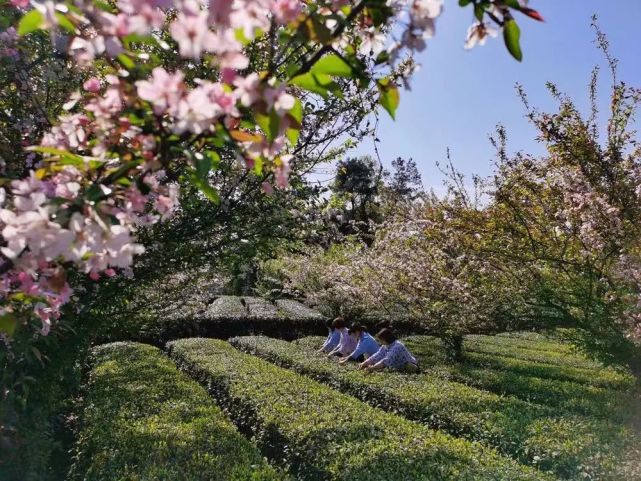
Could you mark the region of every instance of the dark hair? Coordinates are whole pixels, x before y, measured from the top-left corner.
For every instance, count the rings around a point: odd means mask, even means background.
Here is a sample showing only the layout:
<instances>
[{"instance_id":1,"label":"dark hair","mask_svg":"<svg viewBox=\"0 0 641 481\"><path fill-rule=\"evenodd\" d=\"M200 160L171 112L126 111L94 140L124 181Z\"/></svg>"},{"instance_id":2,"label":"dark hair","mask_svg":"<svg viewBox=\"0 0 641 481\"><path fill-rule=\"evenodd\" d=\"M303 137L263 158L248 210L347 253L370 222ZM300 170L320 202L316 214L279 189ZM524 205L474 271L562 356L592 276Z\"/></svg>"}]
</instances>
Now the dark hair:
<instances>
[{"instance_id":1,"label":"dark hair","mask_svg":"<svg viewBox=\"0 0 641 481\"><path fill-rule=\"evenodd\" d=\"M383 328L377 333L376 337L382 341L383 341L388 344L392 344L396 340L396 336L394 334L391 330L387 328Z\"/></svg>"},{"instance_id":2,"label":"dark hair","mask_svg":"<svg viewBox=\"0 0 641 481\"><path fill-rule=\"evenodd\" d=\"M351 334L355 332L367 332L367 328L365 326L356 324L354 324L350 327L349 332L349 334Z\"/></svg>"},{"instance_id":3,"label":"dark hair","mask_svg":"<svg viewBox=\"0 0 641 481\"><path fill-rule=\"evenodd\" d=\"M339 329L346 327L345 320L341 317L336 317L332 322L332 327Z\"/></svg>"},{"instance_id":4,"label":"dark hair","mask_svg":"<svg viewBox=\"0 0 641 481\"><path fill-rule=\"evenodd\" d=\"M325 323L326 327L330 328L330 330L333 326L333 321L331 319L327 319Z\"/></svg>"}]
</instances>

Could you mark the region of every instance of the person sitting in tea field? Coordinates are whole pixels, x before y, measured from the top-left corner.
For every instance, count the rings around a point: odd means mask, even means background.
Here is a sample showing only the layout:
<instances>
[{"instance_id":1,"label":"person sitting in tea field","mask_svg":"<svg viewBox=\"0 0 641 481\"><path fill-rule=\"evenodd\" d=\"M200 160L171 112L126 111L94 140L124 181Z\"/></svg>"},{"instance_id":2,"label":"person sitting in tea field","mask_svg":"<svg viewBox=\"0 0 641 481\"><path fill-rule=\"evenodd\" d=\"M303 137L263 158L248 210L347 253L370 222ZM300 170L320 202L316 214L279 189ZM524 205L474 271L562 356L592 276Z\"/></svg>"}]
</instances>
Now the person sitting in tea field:
<instances>
[{"instance_id":1,"label":"person sitting in tea field","mask_svg":"<svg viewBox=\"0 0 641 481\"><path fill-rule=\"evenodd\" d=\"M323 345L318 351L328 353L334 350L339 345L340 341L340 334L339 330L333 327L333 320L328 319L326 322L326 326L329 331L328 335Z\"/></svg>"},{"instance_id":2,"label":"person sitting in tea field","mask_svg":"<svg viewBox=\"0 0 641 481\"><path fill-rule=\"evenodd\" d=\"M367 371L381 370L387 368L398 371L415 372L419 371L418 363L416 359L396 337L390 329L384 328L375 337L383 344L378 351L359 365L359 369L364 369Z\"/></svg>"},{"instance_id":3,"label":"person sitting in tea field","mask_svg":"<svg viewBox=\"0 0 641 481\"><path fill-rule=\"evenodd\" d=\"M365 326L359 325L353 325L349 330L349 335L353 337L357 342L356 347L352 353L342 358L339 362L342 364L350 360L361 362L373 355L381 348L375 338L369 334Z\"/></svg>"},{"instance_id":4,"label":"person sitting in tea field","mask_svg":"<svg viewBox=\"0 0 641 481\"><path fill-rule=\"evenodd\" d=\"M338 346L332 351L328 355L328 357L335 356L343 357L347 356L352 353L355 348L357 344L357 340L352 336L350 336L344 320L342 317L334 319L332 326L336 329L340 331L340 342Z\"/></svg>"}]
</instances>

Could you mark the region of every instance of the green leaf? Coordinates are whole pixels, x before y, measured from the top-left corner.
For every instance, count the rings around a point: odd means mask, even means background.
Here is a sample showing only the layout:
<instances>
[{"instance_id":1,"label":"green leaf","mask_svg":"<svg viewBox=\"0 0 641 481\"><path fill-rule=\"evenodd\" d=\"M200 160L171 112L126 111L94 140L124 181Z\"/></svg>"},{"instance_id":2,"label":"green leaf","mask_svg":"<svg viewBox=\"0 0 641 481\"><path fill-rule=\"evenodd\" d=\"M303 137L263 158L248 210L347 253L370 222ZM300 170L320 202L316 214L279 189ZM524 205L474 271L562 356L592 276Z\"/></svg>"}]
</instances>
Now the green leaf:
<instances>
[{"instance_id":1,"label":"green leaf","mask_svg":"<svg viewBox=\"0 0 641 481\"><path fill-rule=\"evenodd\" d=\"M260 155L254 159L254 169L253 167L254 172L257 176L261 176L263 171L263 159Z\"/></svg>"},{"instance_id":2,"label":"green leaf","mask_svg":"<svg viewBox=\"0 0 641 481\"><path fill-rule=\"evenodd\" d=\"M212 164L211 157L202 155L195 158L195 162L196 168L196 173L199 178L203 179L207 179L209 172L211 168Z\"/></svg>"},{"instance_id":3,"label":"green leaf","mask_svg":"<svg viewBox=\"0 0 641 481\"><path fill-rule=\"evenodd\" d=\"M485 9L483 5L479 4L475 4L474 8L474 12L475 16L479 22L483 22L483 18L485 13Z\"/></svg>"},{"instance_id":4,"label":"green leaf","mask_svg":"<svg viewBox=\"0 0 641 481\"><path fill-rule=\"evenodd\" d=\"M302 123L303 113L303 109L301 101L297 98L296 98L294 107L291 109L289 113L299 124Z\"/></svg>"},{"instance_id":5,"label":"green leaf","mask_svg":"<svg viewBox=\"0 0 641 481\"><path fill-rule=\"evenodd\" d=\"M464 7L468 5L473 1L471 0L459 0L459 6Z\"/></svg>"},{"instance_id":6,"label":"green leaf","mask_svg":"<svg viewBox=\"0 0 641 481\"><path fill-rule=\"evenodd\" d=\"M400 102L399 92L397 86L391 82L388 78L385 78L377 81L377 86L380 94L378 102L390 115L394 120L396 110Z\"/></svg>"},{"instance_id":7,"label":"green leaf","mask_svg":"<svg viewBox=\"0 0 641 481\"><path fill-rule=\"evenodd\" d=\"M521 6L518 0L503 0L503 3L507 6L516 9L520 9L521 7Z\"/></svg>"},{"instance_id":8,"label":"green leaf","mask_svg":"<svg viewBox=\"0 0 641 481\"><path fill-rule=\"evenodd\" d=\"M294 146L297 144L300 135L300 131L298 129L292 128L287 128L285 134L286 136L291 145Z\"/></svg>"},{"instance_id":9,"label":"green leaf","mask_svg":"<svg viewBox=\"0 0 641 481\"><path fill-rule=\"evenodd\" d=\"M18 26L18 35L25 35L37 30L40 29L44 21L44 17L40 11L33 9L24 15L21 19Z\"/></svg>"},{"instance_id":10,"label":"green leaf","mask_svg":"<svg viewBox=\"0 0 641 481\"><path fill-rule=\"evenodd\" d=\"M324 22L319 21L316 17L309 17L303 25L306 30L306 33L310 40L319 42L324 44L330 42L332 38L330 29L326 26Z\"/></svg>"},{"instance_id":11,"label":"green leaf","mask_svg":"<svg viewBox=\"0 0 641 481\"><path fill-rule=\"evenodd\" d=\"M94 5L98 7L100 9L107 12L114 13L115 13L115 9L107 2L100 0L94 0Z\"/></svg>"},{"instance_id":12,"label":"green leaf","mask_svg":"<svg viewBox=\"0 0 641 481\"><path fill-rule=\"evenodd\" d=\"M47 147L38 146L34 147L30 147L28 150L41 153L44 153L59 157L59 162L64 165L71 165L80 166L85 164L84 158L78 155L69 152L64 150L58 149L51 147Z\"/></svg>"},{"instance_id":13,"label":"green leaf","mask_svg":"<svg viewBox=\"0 0 641 481\"><path fill-rule=\"evenodd\" d=\"M208 150L204 152L204 155L208 156L210 158L211 162L211 169L209 170L216 170L219 168L221 159L219 154L217 152Z\"/></svg>"},{"instance_id":14,"label":"green leaf","mask_svg":"<svg viewBox=\"0 0 641 481\"><path fill-rule=\"evenodd\" d=\"M379 65L386 62L390 59L390 54L387 50L383 50L385 51L380 52L376 58L375 61L375 65Z\"/></svg>"},{"instance_id":15,"label":"green leaf","mask_svg":"<svg viewBox=\"0 0 641 481\"><path fill-rule=\"evenodd\" d=\"M55 15L57 20L59 24L67 33L71 33L71 34L75 33L76 30L72 22L63 14L59 12L56 12Z\"/></svg>"},{"instance_id":16,"label":"green leaf","mask_svg":"<svg viewBox=\"0 0 641 481\"><path fill-rule=\"evenodd\" d=\"M280 119L276 112L272 109L268 115L257 113L255 115L256 122L264 132L266 137L268 141L272 141L278 136L280 124Z\"/></svg>"},{"instance_id":17,"label":"green leaf","mask_svg":"<svg viewBox=\"0 0 641 481\"><path fill-rule=\"evenodd\" d=\"M510 53L516 60L521 61L523 57L520 45L520 29L516 22L511 18L504 23L503 32L504 39L506 47Z\"/></svg>"},{"instance_id":18,"label":"green leaf","mask_svg":"<svg viewBox=\"0 0 641 481\"><path fill-rule=\"evenodd\" d=\"M92 184L87 190L85 196L86 199L90 201L95 202L100 200L105 197L105 193L102 190L99 185L96 184Z\"/></svg>"},{"instance_id":19,"label":"green leaf","mask_svg":"<svg viewBox=\"0 0 641 481\"><path fill-rule=\"evenodd\" d=\"M127 55L123 53L122 53L117 56L118 61L126 68L126 69L131 70L135 67L135 64L133 60Z\"/></svg>"},{"instance_id":20,"label":"green leaf","mask_svg":"<svg viewBox=\"0 0 641 481\"><path fill-rule=\"evenodd\" d=\"M333 76L347 77L350 78L354 76L354 72L351 66L342 58L338 55L332 54L323 57L314 64L311 69L310 72L318 74L325 74Z\"/></svg>"},{"instance_id":21,"label":"green leaf","mask_svg":"<svg viewBox=\"0 0 641 481\"><path fill-rule=\"evenodd\" d=\"M318 94L324 98L328 98L330 92L334 93L337 97L343 97L339 87L332 79L329 75L325 74L309 72L295 77L289 81L290 84Z\"/></svg>"},{"instance_id":22,"label":"green leaf","mask_svg":"<svg viewBox=\"0 0 641 481\"><path fill-rule=\"evenodd\" d=\"M11 313L6 313L0 316L0 332L4 332L11 337L15 331L16 326L17 322L15 316Z\"/></svg>"},{"instance_id":23,"label":"green leaf","mask_svg":"<svg viewBox=\"0 0 641 481\"><path fill-rule=\"evenodd\" d=\"M191 170L190 181L205 195L205 197L215 204L220 204L220 197L217 190L209 184L209 182L200 178L195 170Z\"/></svg>"}]
</instances>

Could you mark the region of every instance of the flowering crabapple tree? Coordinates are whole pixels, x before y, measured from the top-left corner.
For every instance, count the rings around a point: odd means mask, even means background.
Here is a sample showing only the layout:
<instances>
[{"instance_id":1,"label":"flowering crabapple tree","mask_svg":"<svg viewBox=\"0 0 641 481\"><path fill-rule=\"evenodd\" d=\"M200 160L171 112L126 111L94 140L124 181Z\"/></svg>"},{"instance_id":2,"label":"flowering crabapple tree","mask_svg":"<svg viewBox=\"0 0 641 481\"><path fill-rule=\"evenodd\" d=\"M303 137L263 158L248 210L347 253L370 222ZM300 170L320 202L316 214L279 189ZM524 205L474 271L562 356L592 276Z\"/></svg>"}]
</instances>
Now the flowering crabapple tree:
<instances>
[{"instance_id":1,"label":"flowering crabapple tree","mask_svg":"<svg viewBox=\"0 0 641 481\"><path fill-rule=\"evenodd\" d=\"M399 101L398 85L414 70L406 55L424 49L442 9L442 0L384 1L380 0L305 2L298 0L245 0L200 2L196 0L121 0L114 4L87 0L68 2L11 0L21 14L18 24L3 31L5 54L18 55L24 38L46 31L57 53L68 57L85 78L81 88L71 93L63 112L30 149L32 168L21 178L4 177L0 198L2 308L0 315L0 330L6 343L17 329L32 329L46 336L73 294L70 278L72 271L95 280L130 273L134 258L145 250L134 234L141 228L168 218L179 208L178 180L187 179L214 203L220 195L208 180L220 161L221 151L232 152L238 163L253 173L273 173L261 186L267 195L275 188L286 188L303 119L302 92L312 93L328 100L375 86L379 104L393 116ZM478 22L469 35L484 38L486 17L503 28L507 49L520 60L519 33L513 15L519 12L539 20L537 13L514 0L460 2L473 6ZM268 46L268 61L261 71L249 69L248 50L258 41Z\"/></svg>"},{"instance_id":2,"label":"flowering crabapple tree","mask_svg":"<svg viewBox=\"0 0 641 481\"><path fill-rule=\"evenodd\" d=\"M537 310L539 321L549 326L572 327L566 334L575 344L608 364L626 365L641 379L641 289L639 271L640 264L641 156L636 133L631 126L641 100L641 91L618 80L616 62L610 55L606 38L596 26L598 46L605 52L612 74L609 117L604 136L597 122L597 69L590 85L592 108L588 117L584 116L572 100L561 94L553 84L548 87L560 104L558 113L546 113L530 108L522 92L530 117L547 149L549 155L539 158L523 155L511 157L506 154L503 130L498 130L499 173L489 187L492 196L491 221L483 228L484 250L530 294L522 300Z\"/></svg>"},{"instance_id":3,"label":"flowering crabapple tree","mask_svg":"<svg viewBox=\"0 0 641 481\"><path fill-rule=\"evenodd\" d=\"M521 91L530 118L547 150L546 155L535 157L521 153L511 156L507 154L505 129L500 128L494 142L498 151L497 170L491 178L477 181L478 192L468 193L460 174L449 167L448 196L442 199L427 198L381 227L371 248L353 247L329 254L316 254L310 259L292 259L287 266L291 288L303 291L318 302L339 307L356 303L362 312L375 312L393 319L412 317L445 340L455 354L460 348L461 334L483 330L566 328L561 332L579 348L607 364L626 366L641 379L641 286L640 282L641 164L637 135L631 126L641 99L641 91L618 80L616 62L610 55L606 38L596 26L598 44L606 54L613 77L607 129L599 128L597 107L598 69L594 73L590 87L592 108L588 116L584 116L574 102L550 83L549 90L559 104L558 112L549 113L530 108L525 93Z\"/></svg>"}]
</instances>

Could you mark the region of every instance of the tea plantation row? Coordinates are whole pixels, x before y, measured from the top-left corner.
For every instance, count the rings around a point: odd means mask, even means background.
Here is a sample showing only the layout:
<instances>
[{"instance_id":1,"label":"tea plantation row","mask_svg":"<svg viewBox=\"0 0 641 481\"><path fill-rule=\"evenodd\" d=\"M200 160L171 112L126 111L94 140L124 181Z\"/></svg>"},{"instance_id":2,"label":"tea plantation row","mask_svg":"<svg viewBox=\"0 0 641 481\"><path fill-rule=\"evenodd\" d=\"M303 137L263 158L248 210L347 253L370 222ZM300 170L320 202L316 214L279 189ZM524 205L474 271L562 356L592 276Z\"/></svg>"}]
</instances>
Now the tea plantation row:
<instances>
[{"instance_id":1,"label":"tea plantation row","mask_svg":"<svg viewBox=\"0 0 641 481\"><path fill-rule=\"evenodd\" d=\"M241 349L319 380L372 404L401 414L406 417L466 438L493 446L523 463L528 463L565 478L620 479L618 470L619 460L631 430L613 422L571 415L560 416L556 409L526 402L517 398L500 396L459 383L436 377L430 374L408 375L399 373L369 374L356 370L355 365L343 366L308 348L280 340L254 336L231 339L232 344Z\"/></svg>"},{"instance_id":2,"label":"tea plantation row","mask_svg":"<svg viewBox=\"0 0 641 481\"><path fill-rule=\"evenodd\" d=\"M128 480L147 481L165 480L254 481L279 480L284 478L265 462L257 448L241 435L203 388L178 370L162 351L152 346L134 343L114 343L94 349L92 363L77 435L69 480L102 481Z\"/></svg>"},{"instance_id":3,"label":"tea plantation row","mask_svg":"<svg viewBox=\"0 0 641 481\"><path fill-rule=\"evenodd\" d=\"M250 433L263 452L278 464L286 467L300 479L313 480L377 481L381 480L434 481L442 480L473 481L481 480L508 481L552 479L541 473L501 456L489 448L427 428L396 415L386 413L307 378L235 349L226 342L212 339L186 339L169 343L170 355L184 371L204 383L241 429Z\"/></svg>"}]
</instances>

